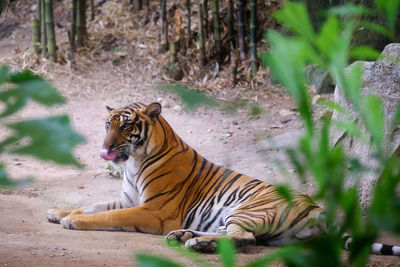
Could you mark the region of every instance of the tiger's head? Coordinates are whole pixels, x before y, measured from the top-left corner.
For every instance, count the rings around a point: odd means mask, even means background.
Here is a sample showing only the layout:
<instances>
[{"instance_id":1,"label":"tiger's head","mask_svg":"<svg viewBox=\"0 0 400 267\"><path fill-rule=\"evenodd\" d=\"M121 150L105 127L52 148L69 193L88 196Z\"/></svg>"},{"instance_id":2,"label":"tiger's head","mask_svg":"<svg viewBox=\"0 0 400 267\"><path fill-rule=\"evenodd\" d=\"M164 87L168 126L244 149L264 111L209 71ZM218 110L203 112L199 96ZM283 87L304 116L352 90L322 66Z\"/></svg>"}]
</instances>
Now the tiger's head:
<instances>
[{"instance_id":1,"label":"tiger's head","mask_svg":"<svg viewBox=\"0 0 400 267\"><path fill-rule=\"evenodd\" d=\"M134 103L121 109L114 109L107 106L107 108L109 115L106 121L106 134L103 145L103 148L100 154L101 158L115 162L126 161L131 156L138 158L144 158L148 152L148 145L150 138L155 138L151 136L158 122L158 118L161 112L161 105L158 103L153 103L147 106L140 103Z\"/></svg>"}]
</instances>

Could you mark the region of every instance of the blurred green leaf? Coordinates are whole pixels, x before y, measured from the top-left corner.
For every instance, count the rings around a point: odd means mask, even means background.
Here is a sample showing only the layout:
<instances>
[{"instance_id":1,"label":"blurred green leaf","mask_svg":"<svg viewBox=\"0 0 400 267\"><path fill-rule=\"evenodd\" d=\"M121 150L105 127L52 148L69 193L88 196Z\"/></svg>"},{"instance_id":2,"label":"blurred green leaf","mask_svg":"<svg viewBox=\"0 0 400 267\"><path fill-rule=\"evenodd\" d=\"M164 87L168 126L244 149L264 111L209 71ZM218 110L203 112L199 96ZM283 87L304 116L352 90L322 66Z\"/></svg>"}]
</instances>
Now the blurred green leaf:
<instances>
[{"instance_id":1,"label":"blurred green leaf","mask_svg":"<svg viewBox=\"0 0 400 267\"><path fill-rule=\"evenodd\" d=\"M290 2L286 2L283 8L275 13L276 19L282 23L287 27L300 36L309 42L313 42L315 38L315 34L305 6L300 3Z\"/></svg>"},{"instance_id":2,"label":"blurred green leaf","mask_svg":"<svg viewBox=\"0 0 400 267\"><path fill-rule=\"evenodd\" d=\"M38 80L43 81L43 78L33 73L32 71L28 70L21 71L23 72L16 71L9 74L9 81L13 83L19 84L24 82Z\"/></svg>"},{"instance_id":3,"label":"blurred green leaf","mask_svg":"<svg viewBox=\"0 0 400 267\"><path fill-rule=\"evenodd\" d=\"M394 33L395 31L397 15L398 15L400 0L375 0L375 3L380 10L385 14L390 30Z\"/></svg>"},{"instance_id":4,"label":"blurred green leaf","mask_svg":"<svg viewBox=\"0 0 400 267\"><path fill-rule=\"evenodd\" d=\"M9 127L14 130L14 136L9 138L28 138L29 142L25 145L21 145L10 152L20 154L31 155L44 160L51 160L60 164L73 164L77 166L81 166L76 160L71 153L72 148L84 141L83 137L73 131L70 126L69 119L65 114L60 116L52 117L44 119L18 122L13 124L10 124Z\"/></svg>"},{"instance_id":5,"label":"blurred green leaf","mask_svg":"<svg viewBox=\"0 0 400 267\"><path fill-rule=\"evenodd\" d=\"M143 254L137 254L136 257L138 266L141 267L180 267L181 265L170 260L156 256L149 255Z\"/></svg>"},{"instance_id":6,"label":"blurred green leaf","mask_svg":"<svg viewBox=\"0 0 400 267\"><path fill-rule=\"evenodd\" d=\"M34 180L32 178L28 178L15 180L10 180L7 175L7 174L4 169L4 167L1 163L0 166L0 188L5 187L11 187L18 186L30 183Z\"/></svg>"},{"instance_id":7,"label":"blurred green leaf","mask_svg":"<svg viewBox=\"0 0 400 267\"><path fill-rule=\"evenodd\" d=\"M316 104L318 104L327 108L332 111L335 111L342 114L347 115L349 114L347 110L342 106L340 104L333 101L322 98L319 98L316 102Z\"/></svg>"},{"instance_id":8,"label":"blurred green leaf","mask_svg":"<svg viewBox=\"0 0 400 267\"><path fill-rule=\"evenodd\" d=\"M324 55L330 60L333 55L334 50L335 52L335 48L337 45L337 41L339 40L340 28L339 20L335 17L329 17L327 21L323 24L320 32L316 40L316 43L319 49L322 53Z\"/></svg>"},{"instance_id":9,"label":"blurred green leaf","mask_svg":"<svg viewBox=\"0 0 400 267\"><path fill-rule=\"evenodd\" d=\"M379 58L381 53L378 51L368 46L357 46L353 48L352 48L350 52L350 57L360 60L375 60Z\"/></svg>"},{"instance_id":10,"label":"blurred green leaf","mask_svg":"<svg viewBox=\"0 0 400 267\"><path fill-rule=\"evenodd\" d=\"M363 31L366 29L370 30L387 37L391 39L395 39L394 33L387 29L385 26L371 22L367 21L359 21L358 24L358 29L359 31Z\"/></svg>"},{"instance_id":11,"label":"blurred green leaf","mask_svg":"<svg viewBox=\"0 0 400 267\"><path fill-rule=\"evenodd\" d=\"M353 136L360 141L366 144L368 143L368 139L367 138L360 130L360 128L358 124L354 121L339 121L333 120L332 123L335 126L340 129L344 130L347 133L345 134L349 134Z\"/></svg>"},{"instance_id":12,"label":"blurred green leaf","mask_svg":"<svg viewBox=\"0 0 400 267\"><path fill-rule=\"evenodd\" d=\"M193 90L184 85L176 84L174 85L161 85L160 88L162 90L172 92L178 95L189 110L193 110L198 106L202 105L211 106L216 106L218 102L214 99L209 97L203 92L197 90Z\"/></svg>"},{"instance_id":13,"label":"blurred green leaf","mask_svg":"<svg viewBox=\"0 0 400 267\"><path fill-rule=\"evenodd\" d=\"M226 238L220 238L222 239L218 239L217 250L218 254L220 255L221 261L223 266L228 267L234 267L236 263L235 262L236 251L235 247L233 243L230 239Z\"/></svg>"},{"instance_id":14,"label":"blurred green leaf","mask_svg":"<svg viewBox=\"0 0 400 267\"><path fill-rule=\"evenodd\" d=\"M289 187L288 185L279 185L277 186L276 187L276 192L288 202L291 202L293 199L292 191Z\"/></svg>"},{"instance_id":15,"label":"blurred green leaf","mask_svg":"<svg viewBox=\"0 0 400 267\"><path fill-rule=\"evenodd\" d=\"M0 91L0 99L6 106L5 110L0 114L0 118L8 116L20 110L27 102L30 99L42 104L49 106L60 104L65 102L64 98L46 81L29 71L19 72L15 72L11 74L8 74L8 67L2 67L0 76L0 80L8 81L17 85L13 88Z\"/></svg>"},{"instance_id":16,"label":"blurred green leaf","mask_svg":"<svg viewBox=\"0 0 400 267\"><path fill-rule=\"evenodd\" d=\"M352 4L354 3L346 3L343 5L333 7L328 10L328 14L332 16L337 16L353 18L357 18L362 15L371 15L375 13L373 9L370 9L363 6Z\"/></svg>"}]
</instances>

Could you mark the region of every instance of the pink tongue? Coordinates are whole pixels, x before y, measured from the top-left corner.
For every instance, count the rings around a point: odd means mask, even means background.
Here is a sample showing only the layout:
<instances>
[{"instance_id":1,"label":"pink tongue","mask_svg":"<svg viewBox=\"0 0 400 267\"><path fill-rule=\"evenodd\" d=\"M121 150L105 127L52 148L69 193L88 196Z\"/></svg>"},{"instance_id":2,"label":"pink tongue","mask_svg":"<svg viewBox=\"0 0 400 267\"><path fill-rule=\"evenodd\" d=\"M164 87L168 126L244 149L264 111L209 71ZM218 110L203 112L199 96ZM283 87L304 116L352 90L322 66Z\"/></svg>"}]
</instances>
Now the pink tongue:
<instances>
[{"instance_id":1,"label":"pink tongue","mask_svg":"<svg viewBox=\"0 0 400 267\"><path fill-rule=\"evenodd\" d=\"M117 154L116 153L104 148L103 148L100 153L100 157L104 159L105 160L112 160L116 158L117 156Z\"/></svg>"}]
</instances>

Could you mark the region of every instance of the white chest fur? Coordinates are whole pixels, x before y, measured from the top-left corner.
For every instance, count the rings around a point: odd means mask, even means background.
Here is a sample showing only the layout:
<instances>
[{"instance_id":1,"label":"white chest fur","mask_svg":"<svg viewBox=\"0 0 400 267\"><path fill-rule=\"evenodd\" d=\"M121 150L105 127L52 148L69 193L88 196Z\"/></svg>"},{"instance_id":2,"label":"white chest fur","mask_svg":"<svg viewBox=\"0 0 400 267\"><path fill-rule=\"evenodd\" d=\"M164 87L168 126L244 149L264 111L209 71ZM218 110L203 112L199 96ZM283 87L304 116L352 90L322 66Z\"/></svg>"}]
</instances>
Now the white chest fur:
<instances>
[{"instance_id":1,"label":"white chest fur","mask_svg":"<svg viewBox=\"0 0 400 267\"><path fill-rule=\"evenodd\" d=\"M121 193L123 207L126 208L141 205L141 203L138 190L136 185L138 173L140 168L140 163L136 161L131 157L129 157L125 164L124 174L123 179L123 183Z\"/></svg>"}]
</instances>

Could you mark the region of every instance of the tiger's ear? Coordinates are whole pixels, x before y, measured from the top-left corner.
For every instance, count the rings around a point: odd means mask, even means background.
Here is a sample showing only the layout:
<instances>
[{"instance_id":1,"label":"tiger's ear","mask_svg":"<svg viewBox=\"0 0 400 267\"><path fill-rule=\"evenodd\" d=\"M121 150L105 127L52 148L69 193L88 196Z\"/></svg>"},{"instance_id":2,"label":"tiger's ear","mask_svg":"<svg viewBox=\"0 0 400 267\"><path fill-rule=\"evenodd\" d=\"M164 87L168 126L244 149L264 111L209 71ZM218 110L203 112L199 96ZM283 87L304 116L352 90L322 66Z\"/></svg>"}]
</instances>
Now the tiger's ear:
<instances>
[{"instance_id":1,"label":"tiger's ear","mask_svg":"<svg viewBox=\"0 0 400 267\"><path fill-rule=\"evenodd\" d=\"M107 105L106 108L109 113L113 110L115 110L113 108Z\"/></svg>"},{"instance_id":2,"label":"tiger's ear","mask_svg":"<svg viewBox=\"0 0 400 267\"><path fill-rule=\"evenodd\" d=\"M154 119L160 114L162 109L161 104L157 103L159 102L155 102L150 104L149 104L144 111L144 113L152 119Z\"/></svg>"}]
</instances>

